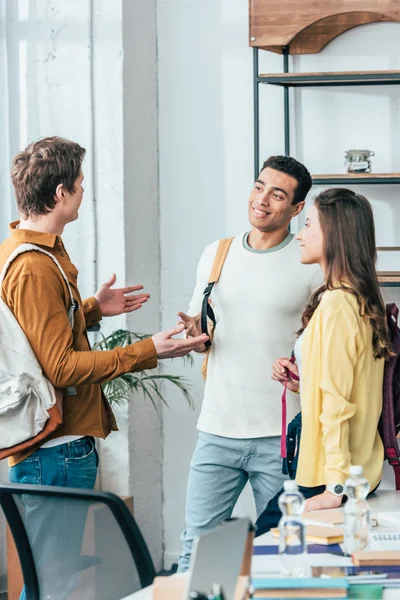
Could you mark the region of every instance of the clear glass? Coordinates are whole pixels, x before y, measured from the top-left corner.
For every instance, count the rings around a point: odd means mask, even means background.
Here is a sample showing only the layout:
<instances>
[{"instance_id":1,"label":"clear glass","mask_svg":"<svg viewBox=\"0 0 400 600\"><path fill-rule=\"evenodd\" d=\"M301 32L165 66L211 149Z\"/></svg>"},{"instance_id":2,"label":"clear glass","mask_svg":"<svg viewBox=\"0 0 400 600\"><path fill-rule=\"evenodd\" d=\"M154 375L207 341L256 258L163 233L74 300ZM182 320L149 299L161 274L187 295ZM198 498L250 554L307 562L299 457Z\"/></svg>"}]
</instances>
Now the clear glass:
<instances>
[{"instance_id":1,"label":"clear glass","mask_svg":"<svg viewBox=\"0 0 400 600\"><path fill-rule=\"evenodd\" d=\"M370 487L368 482L362 475L350 476L345 483L346 493L348 499L344 508L344 547L345 553L351 555L353 552L366 549L369 541L370 525L370 510L366 499Z\"/></svg>"},{"instance_id":2,"label":"clear glass","mask_svg":"<svg viewBox=\"0 0 400 600\"><path fill-rule=\"evenodd\" d=\"M367 173L371 172L372 166L371 156L374 156L374 152L369 150L356 149L352 149L345 152L345 163L346 171L350 173L361 173L365 172Z\"/></svg>"},{"instance_id":3,"label":"clear glass","mask_svg":"<svg viewBox=\"0 0 400 600\"><path fill-rule=\"evenodd\" d=\"M285 490L279 498L279 506L282 513L282 517L279 523L279 529L280 537L279 550L281 561L281 575L288 577L306 577L310 575L310 570L307 564L307 548L305 534L305 526L301 516L304 509L305 503L304 496L294 487L291 481L291 491Z\"/></svg>"}]
</instances>

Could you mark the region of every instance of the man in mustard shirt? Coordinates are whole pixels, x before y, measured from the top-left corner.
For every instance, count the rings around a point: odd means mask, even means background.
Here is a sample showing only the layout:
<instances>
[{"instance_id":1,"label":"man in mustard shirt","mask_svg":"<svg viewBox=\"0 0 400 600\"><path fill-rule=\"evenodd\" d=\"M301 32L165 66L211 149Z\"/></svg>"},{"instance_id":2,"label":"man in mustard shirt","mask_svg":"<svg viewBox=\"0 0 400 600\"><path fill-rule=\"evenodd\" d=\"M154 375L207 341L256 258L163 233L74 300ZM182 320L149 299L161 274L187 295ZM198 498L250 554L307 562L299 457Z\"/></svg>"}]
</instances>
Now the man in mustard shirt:
<instances>
[{"instance_id":1,"label":"man in mustard shirt","mask_svg":"<svg viewBox=\"0 0 400 600\"><path fill-rule=\"evenodd\" d=\"M13 158L11 174L21 221L10 224L10 236L0 245L0 269L10 255L20 244L31 243L41 247L56 257L67 276L75 300L75 317L72 331L68 318L68 311L71 302L68 288L58 268L49 257L40 252L25 252L12 261L2 286L2 297L19 322L48 380L57 388L74 388L74 395L64 395L62 426L36 447L10 457L10 481L74 487L93 488L96 479L98 459L94 443L94 437L106 438L117 426L111 409L100 385L125 373L155 368L159 359L182 356L204 342L203 336L196 339L181 340L171 337L182 331L183 325L128 346L108 351L91 351L86 332L87 327L99 322L102 318L138 310L150 297L146 293L133 294L143 286L132 286L114 289L115 275L96 292L95 296L86 300L81 299L77 282L77 270L70 260L61 238L65 225L77 219L83 196L83 175L81 166L86 151L76 143L57 137L50 137L31 144Z\"/></svg>"},{"instance_id":2,"label":"man in mustard shirt","mask_svg":"<svg viewBox=\"0 0 400 600\"><path fill-rule=\"evenodd\" d=\"M84 192L82 185L84 177L81 168L85 150L76 143L57 137L49 137L32 144L14 157L11 174L21 221L10 224L10 236L0 245L0 269L19 244L30 243L39 246L56 257L67 277L74 300L75 311L73 330L70 325L68 314L71 302L68 286L51 258L40 252L21 253L11 264L2 285L2 298L14 314L26 336L47 379L57 388L73 390L73 395L63 394L63 421L61 427L43 441L25 451L10 456L9 478L12 483L42 484L78 488L93 488L96 480L98 461L94 437L105 438L118 427L109 404L100 385L125 373L155 368L159 359L183 356L205 342L207 335L185 340L172 338L183 330L182 325L134 344L108 351L91 351L86 332L88 327L107 317L137 310L149 299L148 293L132 294L141 290L142 285L114 289L115 275L97 291L94 297L82 301L77 284L77 270L70 260L61 238L65 225L77 219ZM66 598L75 584L76 573L71 566L79 555L86 514L86 507L64 506L61 511L58 502L46 502L34 496L21 497L24 506L23 515L39 574L42 566L56 568L61 576L48 581L39 575L42 597ZM20 599L25 599L25 588Z\"/></svg>"}]
</instances>

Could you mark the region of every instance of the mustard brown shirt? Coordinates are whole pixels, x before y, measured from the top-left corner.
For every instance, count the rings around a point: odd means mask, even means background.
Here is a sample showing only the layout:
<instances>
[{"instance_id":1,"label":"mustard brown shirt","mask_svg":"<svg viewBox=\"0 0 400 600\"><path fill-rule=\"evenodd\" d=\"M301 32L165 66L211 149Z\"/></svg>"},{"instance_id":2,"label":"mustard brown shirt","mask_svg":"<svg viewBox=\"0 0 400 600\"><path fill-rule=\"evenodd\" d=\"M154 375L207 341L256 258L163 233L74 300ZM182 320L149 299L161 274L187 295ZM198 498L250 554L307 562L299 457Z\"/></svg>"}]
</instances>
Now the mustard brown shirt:
<instances>
[{"instance_id":1,"label":"mustard brown shirt","mask_svg":"<svg viewBox=\"0 0 400 600\"><path fill-rule=\"evenodd\" d=\"M17 228L18 222L10 224L10 236L0 246L0 270L14 250L24 242L40 246L55 256L66 274L77 306L75 313L73 331L68 318L68 311L71 301L67 286L58 268L50 258L42 253L32 251L21 254L11 263L2 287L2 298L14 314L26 336L48 380L57 388L76 387L76 396L64 396L62 426L44 441L66 435L87 435L104 438L117 427L111 408L102 391L100 384L115 378L124 373L154 368L157 364L156 348L150 338L125 347L107 351L91 351L85 328L101 321L102 316L98 303L94 297L82 301L77 284L78 271L71 261L64 247L61 236ZM9 458L10 466L17 464L38 448L34 446L25 452L16 454Z\"/></svg>"}]
</instances>

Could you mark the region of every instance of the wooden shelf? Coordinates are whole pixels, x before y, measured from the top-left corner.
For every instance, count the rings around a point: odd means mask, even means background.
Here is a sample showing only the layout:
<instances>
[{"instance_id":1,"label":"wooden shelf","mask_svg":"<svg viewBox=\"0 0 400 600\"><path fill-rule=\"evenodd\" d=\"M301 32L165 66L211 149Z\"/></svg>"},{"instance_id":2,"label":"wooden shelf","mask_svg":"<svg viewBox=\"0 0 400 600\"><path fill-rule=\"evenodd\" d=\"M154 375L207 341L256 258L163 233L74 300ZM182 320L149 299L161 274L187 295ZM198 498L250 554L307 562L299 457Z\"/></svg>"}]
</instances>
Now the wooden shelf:
<instances>
[{"instance_id":1,"label":"wooden shelf","mask_svg":"<svg viewBox=\"0 0 400 600\"><path fill-rule=\"evenodd\" d=\"M249 42L251 47L262 49L282 54L287 53L294 55L301 54L314 54L319 52L331 41L352 28L370 23L389 21L396 22L400 21L399 3L395 0L338 0L291 0L285 2L281 0L249 0Z\"/></svg>"},{"instance_id":2,"label":"wooden shelf","mask_svg":"<svg viewBox=\"0 0 400 600\"><path fill-rule=\"evenodd\" d=\"M400 287L400 271L382 271L377 273L379 283L381 287Z\"/></svg>"},{"instance_id":3,"label":"wooden shelf","mask_svg":"<svg viewBox=\"0 0 400 600\"><path fill-rule=\"evenodd\" d=\"M377 249L377 251L389 251L393 252L396 251L400 251L400 246L378 246Z\"/></svg>"},{"instance_id":4,"label":"wooden shelf","mask_svg":"<svg viewBox=\"0 0 400 600\"><path fill-rule=\"evenodd\" d=\"M400 184L400 173L363 173L355 174L347 173L345 174L316 174L312 176L314 186L315 185L349 184L370 184L368 185L377 184Z\"/></svg>"},{"instance_id":5,"label":"wooden shelf","mask_svg":"<svg viewBox=\"0 0 400 600\"><path fill-rule=\"evenodd\" d=\"M259 75L258 82L263 83L288 87L307 87L330 86L388 85L400 85L400 71L395 70L389 71L362 71L328 72L288 73L263 74Z\"/></svg>"}]
</instances>

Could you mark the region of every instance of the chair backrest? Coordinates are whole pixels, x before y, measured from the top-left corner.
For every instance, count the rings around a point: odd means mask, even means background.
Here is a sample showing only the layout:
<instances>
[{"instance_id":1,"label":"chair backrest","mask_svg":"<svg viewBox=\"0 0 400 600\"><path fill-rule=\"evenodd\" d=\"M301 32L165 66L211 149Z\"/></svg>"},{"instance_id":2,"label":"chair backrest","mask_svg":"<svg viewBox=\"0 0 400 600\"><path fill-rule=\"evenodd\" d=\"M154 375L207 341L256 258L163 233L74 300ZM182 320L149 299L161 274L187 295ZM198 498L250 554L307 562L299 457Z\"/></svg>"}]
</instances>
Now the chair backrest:
<instances>
[{"instance_id":1,"label":"chair backrest","mask_svg":"<svg viewBox=\"0 0 400 600\"><path fill-rule=\"evenodd\" d=\"M152 583L155 576L155 569L146 543L134 518L122 500L114 494L88 490L19 484L0 484L0 503L13 536L20 560L25 584L26 600L41 600L48 597L93 600L118 600Z\"/></svg>"}]
</instances>

